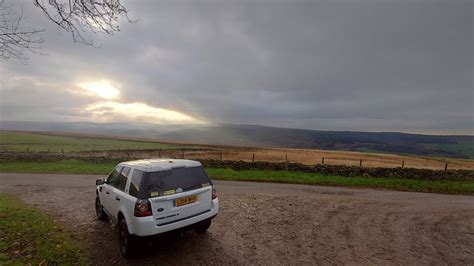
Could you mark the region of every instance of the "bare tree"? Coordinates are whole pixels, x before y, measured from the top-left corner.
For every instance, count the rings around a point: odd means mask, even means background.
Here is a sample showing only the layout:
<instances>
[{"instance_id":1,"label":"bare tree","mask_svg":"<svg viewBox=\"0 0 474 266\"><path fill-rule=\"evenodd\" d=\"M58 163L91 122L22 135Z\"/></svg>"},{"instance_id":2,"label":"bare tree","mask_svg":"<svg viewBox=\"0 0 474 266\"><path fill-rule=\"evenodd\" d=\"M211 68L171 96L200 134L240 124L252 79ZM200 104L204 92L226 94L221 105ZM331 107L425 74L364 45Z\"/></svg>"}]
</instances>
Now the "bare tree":
<instances>
[{"instance_id":1,"label":"bare tree","mask_svg":"<svg viewBox=\"0 0 474 266\"><path fill-rule=\"evenodd\" d=\"M97 46L93 41L84 36L86 32L110 34L120 31L119 20L122 16L129 22L134 22L128 18L128 10L121 4L120 0L33 0L34 5L42 10L46 17L48 19L58 26L59 30L65 31L71 34L73 41L86 45ZM25 29L21 24L23 17L23 12L14 12L12 6L5 6L5 0L0 0L0 59L8 59L13 58L22 59L26 59L26 51L38 53L44 40L41 33L45 30L31 29Z\"/></svg>"},{"instance_id":2,"label":"bare tree","mask_svg":"<svg viewBox=\"0 0 474 266\"><path fill-rule=\"evenodd\" d=\"M41 46L44 40L41 34L44 30L33 29L24 29L20 24L23 17L23 12L18 13L10 6L4 5L4 0L0 0L0 59L6 60L11 58L26 59L25 51L37 53Z\"/></svg>"},{"instance_id":3,"label":"bare tree","mask_svg":"<svg viewBox=\"0 0 474 266\"><path fill-rule=\"evenodd\" d=\"M88 45L93 45L93 42L84 38L83 33L87 31L91 31L95 33L99 33L112 34L120 29L118 21L121 16L125 17L129 22L133 22L128 17L127 10L120 2L120 0L64 0L60 1L56 0L34 0L34 5L42 9L47 18L53 22L61 29L70 32L74 41Z\"/></svg>"}]
</instances>

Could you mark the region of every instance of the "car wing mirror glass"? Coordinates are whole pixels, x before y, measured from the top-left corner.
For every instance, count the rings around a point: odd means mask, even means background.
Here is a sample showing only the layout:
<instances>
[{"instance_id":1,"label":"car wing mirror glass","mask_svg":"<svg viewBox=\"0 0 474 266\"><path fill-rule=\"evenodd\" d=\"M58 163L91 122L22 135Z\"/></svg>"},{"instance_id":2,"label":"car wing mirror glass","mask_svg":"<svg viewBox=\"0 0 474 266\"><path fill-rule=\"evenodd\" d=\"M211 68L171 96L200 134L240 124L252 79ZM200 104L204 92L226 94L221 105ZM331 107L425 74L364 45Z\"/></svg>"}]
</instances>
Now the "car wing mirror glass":
<instances>
[{"instance_id":1,"label":"car wing mirror glass","mask_svg":"<svg viewBox=\"0 0 474 266\"><path fill-rule=\"evenodd\" d=\"M96 180L96 185L98 186L99 185L103 185L105 182L106 181L102 178Z\"/></svg>"}]
</instances>

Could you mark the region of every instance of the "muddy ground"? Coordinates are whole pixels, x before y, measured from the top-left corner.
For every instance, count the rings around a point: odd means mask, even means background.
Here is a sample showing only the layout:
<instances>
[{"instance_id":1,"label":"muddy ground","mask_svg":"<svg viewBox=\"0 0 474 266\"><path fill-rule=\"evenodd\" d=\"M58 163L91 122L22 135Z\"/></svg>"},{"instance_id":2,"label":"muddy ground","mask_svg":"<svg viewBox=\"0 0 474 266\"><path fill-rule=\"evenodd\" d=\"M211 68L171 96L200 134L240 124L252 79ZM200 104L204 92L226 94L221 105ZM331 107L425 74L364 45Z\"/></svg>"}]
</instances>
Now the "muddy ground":
<instances>
[{"instance_id":1,"label":"muddy ground","mask_svg":"<svg viewBox=\"0 0 474 266\"><path fill-rule=\"evenodd\" d=\"M16 194L29 203L33 204L64 223L74 232L74 236L90 247L94 264L209 264L213 265L232 264L347 264L474 264L474 197L374 190L370 189L354 189L296 185L243 182L215 181L221 204L221 210L207 234L201 235L190 232L158 238L151 242L141 242L141 255L134 260L126 261L119 255L116 229L108 223L96 220L94 209L94 181L98 176L78 175L0 174L0 191Z\"/></svg>"}]
</instances>

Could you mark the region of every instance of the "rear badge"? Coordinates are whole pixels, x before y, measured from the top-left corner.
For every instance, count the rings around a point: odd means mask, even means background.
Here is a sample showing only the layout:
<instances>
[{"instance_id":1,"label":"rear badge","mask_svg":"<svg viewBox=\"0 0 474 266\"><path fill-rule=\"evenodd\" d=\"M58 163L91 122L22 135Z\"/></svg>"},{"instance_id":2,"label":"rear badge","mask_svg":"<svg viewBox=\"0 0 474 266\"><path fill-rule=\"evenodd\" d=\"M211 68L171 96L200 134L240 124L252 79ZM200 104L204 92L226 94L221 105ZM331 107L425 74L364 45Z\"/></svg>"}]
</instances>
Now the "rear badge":
<instances>
[{"instance_id":1,"label":"rear badge","mask_svg":"<svg viewBox=\"0 0 474 266\"><path fill-rule=\"evenodd\" d=\"M158 212L161 212L165 209L162 208L157 209Z\"/></svg>"}]
</instances>

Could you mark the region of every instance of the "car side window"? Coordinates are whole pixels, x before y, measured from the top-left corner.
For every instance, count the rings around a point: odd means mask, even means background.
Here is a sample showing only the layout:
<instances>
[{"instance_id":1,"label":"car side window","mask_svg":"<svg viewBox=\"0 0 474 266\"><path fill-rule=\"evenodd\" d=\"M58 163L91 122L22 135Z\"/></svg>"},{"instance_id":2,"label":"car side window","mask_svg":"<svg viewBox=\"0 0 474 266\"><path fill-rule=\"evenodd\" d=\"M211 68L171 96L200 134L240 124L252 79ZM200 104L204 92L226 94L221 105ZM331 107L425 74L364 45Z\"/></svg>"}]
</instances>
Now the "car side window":
<instances>
[{"instance_id":1,"label":"car side window","mask_svg":"<svg viewBox=\"0 0 474 266\"><path fill-rule=\"evenodd\" d=\"M114 187L116 187L117 186L118 178L122 169L121 165L114 168L114 169L110 174L107 179L107 181L106 183Z\"/></svg>"},{"instance_id":2,"label":"car side window","mask_svg":"<svg viewBox=\"0 0 474 266\"><path fill-rule=\"evenodd\" d=\"M116 188L122 191L125 191L125 189L127 181L127 177L131 169L128 167L124 167L121 172L119 176L118 177L117 185Z\"/></svg>"},{"instance_id":3,"label":"car side window","mask_svg":"<svg viewBox=\"0 0 474 266\"><path fill-rule=\"evenodd\" d=\"M129 191L129 195L130 195L137 198L139 197L140 188L142 180L143 174L144 174L143 171L142 171L135 169L134 169L132 174L130 184Z\"/></svg>"}]
</instances>

